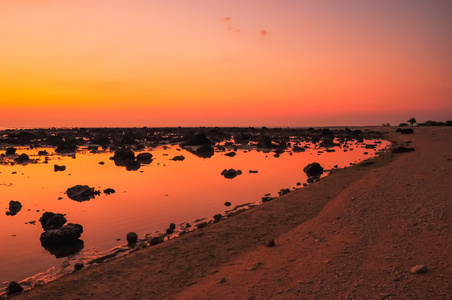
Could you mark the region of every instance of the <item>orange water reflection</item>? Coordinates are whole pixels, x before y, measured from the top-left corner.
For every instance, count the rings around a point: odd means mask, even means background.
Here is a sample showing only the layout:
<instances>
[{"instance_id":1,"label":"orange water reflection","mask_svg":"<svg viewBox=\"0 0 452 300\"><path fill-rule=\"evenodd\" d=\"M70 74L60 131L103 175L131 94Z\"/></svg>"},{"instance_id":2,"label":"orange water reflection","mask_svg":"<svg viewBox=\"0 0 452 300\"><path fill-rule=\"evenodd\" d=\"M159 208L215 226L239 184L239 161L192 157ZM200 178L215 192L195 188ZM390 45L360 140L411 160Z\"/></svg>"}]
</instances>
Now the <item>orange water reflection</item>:
<instances>
[{"instance_id":1,"label":"orange water reflection","mask_svg":"<svg viewBox=\"0 0 452 300\"><path fill-rule=\"evenodd\" d=\"M18 153L28 153L32 159L38 159L39 163L24 165L0 165L0 193L1 197L0 232L0 281L19 281L53 267L59 268L69 266L116 246L125 244L125 235L132 230L140 237L166 229L170 223L180 224L202 218L209 218L218 213L223 214L229 208L224 206L225 201L231 202L233 206L251 202L259 203L263 195L270 192L274 197L281 188L295 188L297 182L306 182L307 177L303 172L303 167L312 162L318 162L326 169L331 169L336 165L343 167L370 157L389 144L383 141L376 149L365 149L362 144L350 144L354 151L345 151L337 147L335 152L325 152L320 155L313 145L305 152L292 154L285 152L278 159L272 153L238 150L236 156L231 158L218 151L212 158L203 159L176 147L152 149L154 159L151 164L142 166L138 171L127 171L125 167L119 167L110 159L112 152L93 153L87 152L77 153L76 157L55 155L53 149L46 149L50 154L49 164L42 163L45 157L36 155L40 149L27 150L19 148ZM79 223L85 228L82 237L85 247L80 253L71 257L58 259L42 248L39 238L43 231L38 220L44 211L66 214L68 223ZM88 185L102 191L107 188L115 189L116 193L109 195L102 194L89 201L77 202L69 199L64 193L66 189L78 184ZM20 201L23 209L15 216L5 215L10 200ZM220 175L221 171L228 168L241 169L243 174L233 179L226 179ZM54 172L54 163L67 166L64 172ZM183 161L171 161L175 155L183 155L187 158ZM251 174L248 170L258 170L258 174ZM35 225L25 223L36 220ZM371 144L375 141L364 141Z\"/></svg>"}]
</instances>

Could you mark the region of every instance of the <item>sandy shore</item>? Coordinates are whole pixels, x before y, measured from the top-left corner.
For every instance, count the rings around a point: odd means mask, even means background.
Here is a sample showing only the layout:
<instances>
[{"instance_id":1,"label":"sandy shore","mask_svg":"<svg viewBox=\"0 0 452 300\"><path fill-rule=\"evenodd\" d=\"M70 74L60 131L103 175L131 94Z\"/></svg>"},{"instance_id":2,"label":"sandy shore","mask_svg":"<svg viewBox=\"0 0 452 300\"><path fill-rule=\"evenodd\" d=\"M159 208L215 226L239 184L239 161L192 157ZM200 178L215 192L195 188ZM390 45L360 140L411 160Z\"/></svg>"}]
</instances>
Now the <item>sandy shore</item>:
<instances>
[{"instance_id":1,"label":"sandy shore","mask_svg":"<svg viewBox=\"0 0 452 300\"><path fill-rule=\"evenodd\" d=\"M391 139L396 139L401 143L409 141L416 151L403 154L386 154L374 160L373 164L357 165L334 173L318 182L219 223L156 246L138 251L125 257L85 269L19 295L17 299L296 299L452 299L452 174L452 128L416 128L413 135L396 135L393 128L381 128L377 130L388 130ZM409 269L420 264L426 265L429 271L424 274L412 274ZM263 245L270 239L276 240L274 248Z\"/></svg>"}]
</instances>

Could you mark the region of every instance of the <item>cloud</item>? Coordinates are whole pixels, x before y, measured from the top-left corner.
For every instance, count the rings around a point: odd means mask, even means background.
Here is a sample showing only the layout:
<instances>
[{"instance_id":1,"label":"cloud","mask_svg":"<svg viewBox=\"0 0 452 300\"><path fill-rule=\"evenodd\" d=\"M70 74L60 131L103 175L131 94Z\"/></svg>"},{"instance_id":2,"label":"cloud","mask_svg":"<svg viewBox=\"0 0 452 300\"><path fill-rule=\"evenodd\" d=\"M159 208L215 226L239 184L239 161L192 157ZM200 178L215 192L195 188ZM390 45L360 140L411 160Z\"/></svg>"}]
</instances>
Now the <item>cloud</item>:
<instances>
[{"instance_id":1,"label":"cloud","mask_svg":"<svg viewBox=\"0 0 452 300\"><path fill-rule=\"evenodd\" d=\"M226 17L222 19L222 22L226 25L226 29L230 32L234 33L238 33L237 34L241 32L241 30L232 26L231 22L232 18L230 17Z\"/></svg>"},{"instance_id":2,"label":"cloud","mask_svg":"<svg viewBox=\"0 0 452 300\"><path fill-rule=\"evenodd\" d=\"M261 30L259 33L261 37L267 37L269 34L270 33L266 30Z\"/></svg>"}]
</instances>

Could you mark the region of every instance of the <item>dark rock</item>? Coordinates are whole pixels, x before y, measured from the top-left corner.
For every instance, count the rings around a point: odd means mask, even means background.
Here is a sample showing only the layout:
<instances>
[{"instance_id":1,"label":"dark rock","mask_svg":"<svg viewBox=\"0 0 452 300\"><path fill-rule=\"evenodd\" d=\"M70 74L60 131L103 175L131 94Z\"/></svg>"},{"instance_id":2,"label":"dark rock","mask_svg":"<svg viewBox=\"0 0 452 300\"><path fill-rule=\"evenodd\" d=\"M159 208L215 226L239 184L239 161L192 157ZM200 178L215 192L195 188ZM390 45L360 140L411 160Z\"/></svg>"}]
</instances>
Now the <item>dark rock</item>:
<instances>
[{"instance_id":1,"label":"dark rock","mask_svg":"<svg viewBox=\"0 0 452 300\"><path fill-rule=\"evenodd\" d=\"M214 220L215 223L219 222L222 218L223 216L221 214L217 214L213 216Z\"/></svg>"},{"instance_id":2,"label":"dark rock","mask_svg":"<svg viewBox=\"0 0 452 300\"><path fill-rule=\"evenodd\" d=\"M137 243L138 239L138 237L136 233L134 232L130 232L128 233L126 238L129 245L133 245Z\"/></svg>"},{"instance_id":3,"label":"dark rock","mask_svg":"<svg viewBox=\"0 0 452 300\"><path fill-rule=\"evenodd\" d=\"M172 228L167 228L166 231L167 234L171 234L174 233L174 229Z\"/></svg>"},{"instance_id":4,"label":"dark rock","mask_svg":"<svg viewBox=\"0 0 452 300\"><path fill-rule=\"evenodd\" d=\"M19 163L28 162L29 160L29 156L27 154L23 153L24 154L20 154L18 157L14 158L14 162L15 161Z\"/></svg>"},{"instance_id":5,"label":"dark rock","mask_svg":"<svg viewBox=\"0 0 452 300\"><path fill-rule=\"evenodd\" d=\"M249 170L249 173L252 173L257 174L259 172L256 170Z\"/></svg>"},{"instance_id":6,"label":"dark rock","mask_svg":"<svg viewBox=\"0 0 452 300\"><path fill-rule=\"evenodd\" d=\"M78 271L84 268L84 264L82 263L76 263L74 266L74 270L77 271Z\"/></svg>"},{"instance_id":7,"label":"dark rock","mask_svg":"<svg viewBox=\"0 0 452 300\"><path fill-rule=\"evenodd\" d=\"M171 223L169 226L169 228L174 229L176 228L176 224L175 223Z\"/></svg>"},{"instance_id":8,"label":"dark rock","mask_svg":"<svg viewBox=\"0 0 452 300\"><path fill-rule=\"evenodd\" d=\"M213 156L214 154L214 148L209 144L205 144L196 149L197 150L193 153L196 155L203 158L209 158Z\"/></svg>"},{"instance_id":9,"label":"dark rock","mask_svg":"<svg viewBox=\"0 0 452 300\"><path fill-rule=\"evenodd\" d=\"M147 164L151 163L153 160L153 155L150 153L145 152L147 153L142 153L138 154L136 158L140 163Z\"/></svg>"},{"instance_id":10,"label":"dark rock","mask_svg":"<svg viewBox=\"0 0 452 300\"><path fill-rule=\"evenodd\" d=\"M154 245L159 244L163 242L163 238L161 237L153 237L149 242L150 245Z\"/></svg>"},{"instance_id":11,"label":"dark rock","mask_svg":"<svg viewBox=\"0 0 452 300\"><path fill-rule=\"evenodd\" d=\"M290 193L290 189L286 188L287 189L282 189L277 193L281 196L282 196L286 194Z\"/></svg>"},{"instance_id":12,"label":"dark rock","mask_svg":"<svg viewBox=\"0 0 452 300\"><path fill-rule=\"evenodd\" d=\"M115 151L113 159L116 161L124 161L128 159L135 160L135 153L131 150L126 148L122 148Z\"/></svg>"},{"instance_id":13,"label":"dark rock","mask_svg":"<svg viewBox=\"0 0 452 300\"><path fill-rule=\"evenodd\" d=\"M192 146L208 144L211 144L211 142L209 138L203 133L200 133L196 134L191 134L185 137L184 136L184 140L183 145Z\"/></svg>"},{"instance_id":14,"label":"dark rock","mask_svg":"<svg viewBox=\"0 0 452 300\"><path fill-rule=\"evenodd\" d=\"M54 166L54 172L63 171L67 170L66 169L66 166L64 165L60 166L56 164Z\"/></svg>"},{"instance_id":15,"label":"dark rock","mask_svg":"<svg viewBox=\"0 0 452 300\"><path fill-rule=\"evenodd\" d=\"M264 196L263 198L262 196L262 201L263 203L268 202L274 199L273 197L268 196Z\"/></svg>"},{"instance_id":16,"label":"dark rock","mask_svg":"<svg viewBox=\"0 0 452 300\"><path fill-rule=\"evenodd\" d=\"M228 207L231 206L231 202L225 202L224 205Z\"/></svg>"},{"instance_id":17,"label":"dark rock","mask_svg":"<svg viewBox=\"0 0 452 300\"><path fill-rule=\"evenodd\" d=\"M221 173L224 177L228 179L232 179L236 177L237 176L242 174L242 172L241 170L229 169L230 170L224 169Z\"/></svg>"},{"instance_id":18,"label":"dark rock","mask_svg":"<svg viewBox=\"0 0 452 300\"><path fill-rule=\"evenodd\" d=\"M267 247L271 247L275 246L275 242L274 239L269 239L271 240L267 240L265 243L266 248Z\"/></svg>"},{"instance_id":19,"label":"dark rock","mask_svg":"<svg viewBox=\"0 0 452 300\"><path fill-rule=\"evenodd\" d=\"M42 232L40 239L42 247L43 246L46 248L57 248L63 246L69 245L77 242L83 232L83 227L79 224L68 223L60 228L47 230L43 234Z\"/></svg>"},{"instance_id":20,"label":"dark rock","mask_svg":"<svg viewBox=\"0 0 452 300\"><path fill-rule=\"evenodd\" d=\"M126 170L131 171L135 171L139 169L140 169L141 165L142 164L138 161L133 160L131 159L127 159L126 161L125 159L125 164Z\"/></svg>"},{"instance_id":21,"label":"dark rock","mask_svg":"<svg viewBox=\"0 0 452 300\"><path fill-rule=\"evenodd\" d=\"M49 155L47 154L49 153L45 150L40 150L42 151L38 151L38 155L41 156Z\"/></svg>"},{"instance_id":22,"label":"dark rock","mask_svg":"<svg viewBox=\"0 0 452 300\"><path fill-rule=\"evenodd\" d=\"M66 193L69 198L73 200L81 202L83 201L87 201L94 198L95 195L99 195L101 191L95 191L95 189L86 185L77 185L67 189Z\"/></svg>"},{"instance_id":23,"label":"dark rock","mask_svg":"<svg viewBox=\"0 0 452 300\"><path fill-rule=\"evenodd\" d=\"M424 265L417 265L413 267L412 267L410 271L412 272L410 273L417 274L422 274L427 272L428 270L428 268Z\"/></svg>"},{"instance_id":24,"label":"dark rock","mask_svg":"<svg viewBox=\"0 0 452 300\"><path fill-rule=\"evenodd\" d=\"M9 211L6 212L6 215L14 216L15 215L22 209L22 205L19 201L15 201L11 200L9 203Z\"/></svg>"},{"instance_id":25,"label":"dark rock","mask_svg":"<svg viewBox=\"0 0 452 300\"><path fill-rule=\"evenodd\" d=\"M39 220L44 230L49 230L61 228L67 221L63 214L57 213L56 214L51 212L45 212Z\"/></svg>"},{"instance_id":26,"label":"dark rock","mask_svg":"<svg viewBox=\"0 0 452 300\"><path fill-rule=\"evenodd\" d=\"M305 152L306 150L305 148L297 146L294 146L292 149L293 152Z\"/></svg>"},{"instance_id":27,"label":"dark rock","mask_svg":"<svg viewBox=\"0 0 452 300\"><path fill-rule=\"evenodd\" d=\"M227 152L229 153L225 153L224 155L229 157L233 157L236 156L236 152Z\"/></svg>"},{"instance_id":28,"label":"dark rock","mask_svg":"<svg viewBox=\"0 0 452 300\"><path fill-rule=\"evenodd\" d=\"M185 160L185 157L182 155L178 156L174 156L171 160L176 161L181 161Z\"/></svg>"},{"instance_id":29,"label":"dark rock","mask_svg":"<svg viewBox=\"0 0 452 300\"><path fill-rule=\"evenodd\" d=\"M77 150L77 146L75 143L67 141L60 143L57 147L55 151L55 152L60 153L74 152Z\"/></svg>"},{"instance_id":30,"label":"dark rock","mask_svg":"<svg viewBox=\"0 0 452 300\"><path fill-rule=\"evenodd\" d=\"M309 164L305 167L304 167L303 171L307 174L308 178L318 179L323 173L323 167L318 163L314 162L314 163Z\"/></svg>"},{"instance_id":31,"label":"dark rock","mask_svg":"<svg viewBox=\"0 0 452 300\"><path fill-rule=\"evenodd\" d=\"M14 281L10 282L5 291L6 293L6 295L11 295L21 293L24 289L20 284Z\"/></svg>"},{"instance_id":32,"label":"dark rock","mask_svg":"<svg viewBox=\"0 0 452 300\"><path fill-rule=\"evenodd\" d=\"M413 134L414 132L415 131L411 128L405 128L401 129L400 133L403 134Z\"/></svg>"},{"instance_id":33,"label":"dark rock","mask_svg":"<svg viewBox=\"0 0 452 300\"><path fill-rule=\"evenodd\" d=\"M115 193L115 190L111 188L108 188L103 191L103 192L108 195Z\"/></svg>"},{"instance_id":34,"label":"dark rock","mask_svg":"<svg viewBox=\"0 0 452 300\"><path fill-rule=\"evenodd\" d=\"M202 222L200 223L196 225L195 224L196 228L200 229L203 228L204 228L208 226L208 223L206 222Z\"/></svg>"},{"instance_id":35,"label":"dark rock","mask_svg":"<svg viewBox=\"0 0 452 300\"><path fill-rule=\"evenodd\" d=\"M84 241L79 239L74 240L74 241L67 243L55 245L42 245L44 248L46 250L57 258L66 257L73 255L83 250L84 246Z\"/></svg>"},{"instance_id":36,"label":"dark rock","mask_svg":"<svg viewBox=\"0 0 452 300\"><path fill-rule=\"evenodd\" d=\"M9 147L8 149L7 147L5 154L8 155L13 155L15 154L17 149L13 147Z\"/></svg>"},{"instance_id":37,"label":"dark rock","mask_svg":"<svg viewBox=\"0 0 452 300\"><path fill-rule=\"evenodd\" d=\"M415 149L413 148L408 148L401 146L400 147L394 148L392 151L392 153L405 153L415 151Z\"/></svg>"}]
</instances>

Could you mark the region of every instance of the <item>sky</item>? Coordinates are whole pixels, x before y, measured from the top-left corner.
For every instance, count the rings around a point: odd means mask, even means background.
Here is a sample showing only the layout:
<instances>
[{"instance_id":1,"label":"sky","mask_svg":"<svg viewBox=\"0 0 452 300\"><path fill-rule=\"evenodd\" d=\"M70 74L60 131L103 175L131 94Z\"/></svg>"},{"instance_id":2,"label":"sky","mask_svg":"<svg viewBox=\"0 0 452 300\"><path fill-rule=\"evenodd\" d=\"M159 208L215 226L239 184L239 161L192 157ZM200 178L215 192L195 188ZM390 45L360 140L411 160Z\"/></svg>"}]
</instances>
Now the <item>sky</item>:
<instances>
[{"instance_id":1,"label":"sky","mask_svg":"<svg viewBox=\"0 0 452 300\"><path fill-rule=\"evenodd\" d=\"M0 127L123 126L138 127L197 126L313 126L398 124L414 116L418 121L435 120L452 120L452 0L325 0L313 1L291 0L66 0L0 0Z\"/></svg>"}]
</instances>

